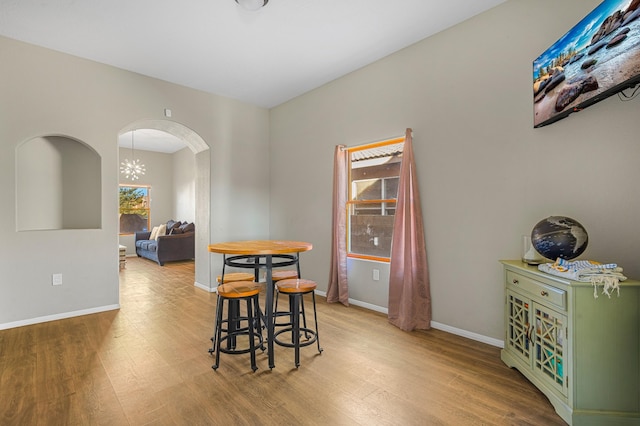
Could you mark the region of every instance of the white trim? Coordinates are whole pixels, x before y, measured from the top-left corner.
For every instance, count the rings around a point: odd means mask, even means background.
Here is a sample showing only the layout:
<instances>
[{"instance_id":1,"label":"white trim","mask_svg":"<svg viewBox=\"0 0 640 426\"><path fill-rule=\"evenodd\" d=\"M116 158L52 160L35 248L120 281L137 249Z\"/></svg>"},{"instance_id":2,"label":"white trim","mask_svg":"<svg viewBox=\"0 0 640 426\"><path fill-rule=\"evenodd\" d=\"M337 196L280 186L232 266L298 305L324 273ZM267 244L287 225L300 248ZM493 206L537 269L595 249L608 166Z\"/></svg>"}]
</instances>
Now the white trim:
<instances>
[{"instance_id":1,"label":"white trim","mask_svg":"<svg viewBox=\"0 0 640 426\"><path fill-rule=\"evenodd\" d=\"M349 298L348 300L349 304L351 304L367 309L385 314L388 314L388 309L386 308L371 304L357 300ZM326 292L316 290L315 293L316 294L326 298Z\"/></svg>"},{"instance_id":2,"label":"white trim","mask_svg":"<svg viewBox=\"0 0 640 426\"><path fill-rule=\"evenodd\" d=\"M431 321L431 327L436 329L473 340L501 348L504 348L504 341L493 338L443 324L437 322ZM350 298L348 303L361 307L388 315L388 308L383 307L352 299ZM320 295L326 298L326 292L316 291L316 294Z\"/></svg>"},{"instance_id":3,"label":"white trim","mask_svg":"<svg viewBox=\"0 0 640 426\"><path fill-rule=\"evenodd\" d=\"M505 347L504 346L504 342L500 340L461 329L450 326L432 321L431 322L431 327L446 332L480 342L501 348Z\"/></svg>"},{"instance_id":4,"label":"white trim","mask_svg":"<svg viewBox=\"0 0 640 426\"><path fill-rule=\"evenodd\" d=\"M194 286L203 290L211 293L215 292L215 288L210 288L208 285L202 284L196 281L195 283L194 281Z\"/></svg>"},{"instance_id":5,"label":"white trim","mask_svg":"<svg viewBox=\"0 0 640 426\"><path fill-rule=\"evenodd\" d=\"M94 308L51 315L24 320L0 324L0 330L15 328L23 326L30 325L75 317L108 311L121 309L119 304L115 304L113 305L108 305Z\"/></svg>"},{"instance_id":6,"label":"white trim","mask_svg":"<svg viewBox=\"0 0 640 426\"><path fill-rule=\"evenodd\" d=\"M388 308L383 307L356 300L349 298L349 303L363 308L371 310L388 315Z\"/></svg>"}]
</instances>

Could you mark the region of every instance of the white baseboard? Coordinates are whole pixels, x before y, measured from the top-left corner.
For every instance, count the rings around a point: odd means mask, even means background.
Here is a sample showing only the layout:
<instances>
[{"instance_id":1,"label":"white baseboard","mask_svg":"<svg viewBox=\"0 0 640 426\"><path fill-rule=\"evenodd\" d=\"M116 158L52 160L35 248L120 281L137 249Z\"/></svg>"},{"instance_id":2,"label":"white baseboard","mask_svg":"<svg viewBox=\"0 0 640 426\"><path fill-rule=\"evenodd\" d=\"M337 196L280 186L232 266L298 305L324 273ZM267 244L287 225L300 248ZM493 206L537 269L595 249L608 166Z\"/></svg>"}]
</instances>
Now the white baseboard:
<instances>
[{"instance_id":1,"label":"white baseboard","mask_svg":"<svg viewBox=\"0 0 640 426\"><path fill-rule=\"evenodd\" d=\"M0 324L0 330L8 329L52 321L86 315L108 311L120 309L120 304L115 304L113 305L108 305L94 308L63 313L27 319L27 320L18 321Z\"/></svg>"},{"instance_id":2,"label":"white baseboard","mask_svg":"<svg viewBox=\"0 0 640 426\"><path fill-rule=\"evenodd\" d=\"M350 298L348 300L349 304L350 304L381 313L388 314L388 309L386 308L371 304ZM326 298L326 292L315 290L315 294Z\"/></svg>"},{"instance_id":3,"label":"white baseboard","mask_svg":"<svg viewBox=\"0 0 640 426\"><path fill-rule=\"evenodd\" d=\"M210 288L209 285L207 285L200 283L196 281L195 283L194 281L194 286L203 290L211 293L215 292L215 288Z\"/></svg>"},{"instance_id":4,"label":"white baseboard","mask_svg":"<svg viewBox=\"0 0 640 426\"><path fill-rule=\"evenodd\" d=\"M446 332L473 340L493 346L504 348L504 341L500 340L468 331L443 324L432 321L431 323L431 327Z\"/></svg>"},{"instance_id":5,"label":"white baseboard","mask_svg":"<svg viewBox=\"0 0 640 426\"><path fill-rule=\"evenodd\" d=\"M431 321L431 327L443 331L483 343L502 348L504 347L504 342L500 340L468 331L443 324L437 322ZM386 314L388 314L388 308L383 307L352 299L350 297L349 303L363 308ZM326 298L326 292L316 291L317 294Z\"/></svg>"}]
</instances>

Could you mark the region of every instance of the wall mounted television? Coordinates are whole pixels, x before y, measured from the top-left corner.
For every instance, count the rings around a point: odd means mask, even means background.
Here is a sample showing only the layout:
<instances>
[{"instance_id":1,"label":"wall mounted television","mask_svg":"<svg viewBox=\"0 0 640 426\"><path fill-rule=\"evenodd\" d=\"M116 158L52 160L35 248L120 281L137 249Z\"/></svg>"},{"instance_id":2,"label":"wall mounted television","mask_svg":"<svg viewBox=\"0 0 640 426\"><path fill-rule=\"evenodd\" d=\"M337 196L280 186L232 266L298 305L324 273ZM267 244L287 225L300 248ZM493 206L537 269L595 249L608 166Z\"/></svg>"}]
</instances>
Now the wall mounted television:
<instances>
[{"instance_id":1,"label":"wall mounted television","mask_svg":"<svg viewBox=\"0 0 640 426\"><path fill-rule=\"evenodd\" d=\"M640 0L605 0L576 25L537 58L533 62L534 122L534 127L544 126L566 117L573 112L579 111L610 96L640 83L640 11Z\"/></svg>"}]
</instances>

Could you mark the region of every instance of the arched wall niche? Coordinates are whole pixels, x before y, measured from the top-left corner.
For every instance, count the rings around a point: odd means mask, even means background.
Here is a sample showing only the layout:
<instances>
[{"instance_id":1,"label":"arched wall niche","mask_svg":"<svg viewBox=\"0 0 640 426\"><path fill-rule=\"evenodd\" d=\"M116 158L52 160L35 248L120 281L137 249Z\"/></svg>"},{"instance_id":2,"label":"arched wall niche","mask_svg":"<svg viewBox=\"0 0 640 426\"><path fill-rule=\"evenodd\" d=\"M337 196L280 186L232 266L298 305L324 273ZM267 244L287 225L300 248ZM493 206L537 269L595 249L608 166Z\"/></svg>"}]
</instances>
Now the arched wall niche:
<instances>
[{"instance_id":1,"label":"arched wall niche","mask_svg":"<svg viewBox=\"0 0 640 426\"><path fill-rule=\"evenodd\" d=\"M33 138L22 143L16 148L16 227L18 231L56 230L65 229L100 229L102 209L101 202L101 157L91 146L79 140L64 135L46 135Z\"/></svg>"}]
</instances>

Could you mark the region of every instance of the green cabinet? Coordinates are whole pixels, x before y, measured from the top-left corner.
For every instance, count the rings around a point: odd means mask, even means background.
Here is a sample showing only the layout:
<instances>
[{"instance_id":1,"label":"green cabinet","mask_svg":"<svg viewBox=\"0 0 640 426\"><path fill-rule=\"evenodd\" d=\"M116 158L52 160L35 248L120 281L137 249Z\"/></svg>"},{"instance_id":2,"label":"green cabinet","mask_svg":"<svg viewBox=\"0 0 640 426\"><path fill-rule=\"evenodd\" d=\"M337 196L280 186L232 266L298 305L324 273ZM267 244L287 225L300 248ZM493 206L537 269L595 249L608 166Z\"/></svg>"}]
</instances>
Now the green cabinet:
<instances>
[{"instance_id":1,"label":"green cabinet","mask_svg":"<svg viewBox=\"0 0 640 426\"><path fill-rule=\"evenodd\" d=\"M518 261L501 261L504 268L505 306L505 338L501 358L509 367L516 368L547 396L561 418L571 425L640 425L640 281L628 280L621 283L620 296L614 293L610 298L598 291L599 298L594 298L594 289L591 283L573 281L540 272L537 268Z\"/></svg>"}]
</instances>

